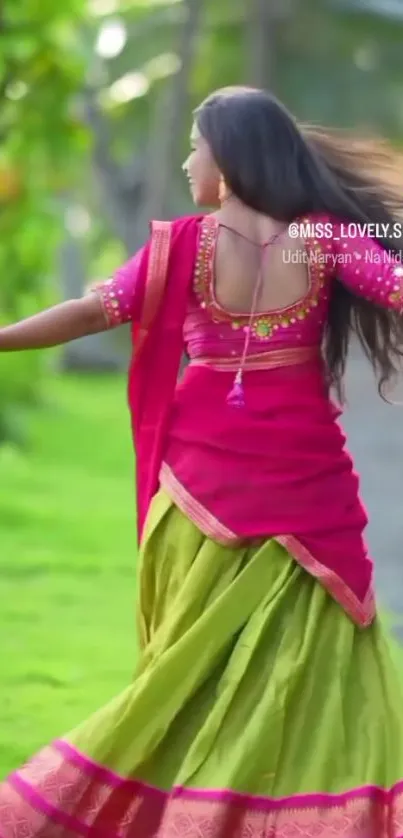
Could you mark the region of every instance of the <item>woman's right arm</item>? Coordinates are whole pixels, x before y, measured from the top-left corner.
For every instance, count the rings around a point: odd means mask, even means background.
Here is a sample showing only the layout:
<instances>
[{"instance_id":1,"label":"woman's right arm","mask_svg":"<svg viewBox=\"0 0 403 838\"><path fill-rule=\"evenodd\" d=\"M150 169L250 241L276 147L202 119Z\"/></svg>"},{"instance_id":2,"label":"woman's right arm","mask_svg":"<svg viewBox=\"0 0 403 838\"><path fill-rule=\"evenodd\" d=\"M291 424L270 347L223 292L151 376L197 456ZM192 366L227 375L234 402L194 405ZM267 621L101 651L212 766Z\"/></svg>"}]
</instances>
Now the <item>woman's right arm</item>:
<instances>
[{"instance_id":1,"label":"woman's right arm","mask_svg":"<svg viewBox=\"0 0 403 838\"><path fill-rule=\"evenodd\" d=\"M104 331L109 327L100 297L96 294L91 294L81 299L75 299L62 303L23 320L0 329L0 351L12 351L47 348L67 343L78 338Z\"/></svg>"},{"instance_id":2,"label":"woman's right arm","mask_svg":"<svg viewBox=\"0 0 403 838\"><path fill-rule=\"evenodd\" d=\"M75 299L62 303L21 321L0 329L0 351L12 351L48 348L64 344L79 338L101 332L139 319L141 310L141 290L137 281L143 250L142 248L116 272L113 278L93 286L90 293L80 299Z\"/></svg>"}]
</instances>

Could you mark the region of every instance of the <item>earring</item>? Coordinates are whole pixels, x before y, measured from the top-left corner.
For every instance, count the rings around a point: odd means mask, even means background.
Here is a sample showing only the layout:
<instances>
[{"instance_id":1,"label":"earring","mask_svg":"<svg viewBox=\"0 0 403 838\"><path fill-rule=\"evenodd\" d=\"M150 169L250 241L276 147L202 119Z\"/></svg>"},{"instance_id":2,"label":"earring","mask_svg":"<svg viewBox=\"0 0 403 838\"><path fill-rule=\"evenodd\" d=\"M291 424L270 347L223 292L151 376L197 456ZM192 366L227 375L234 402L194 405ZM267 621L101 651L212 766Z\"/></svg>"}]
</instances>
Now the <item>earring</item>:
<instances>
[{"instance_id":1,"label":"earring","mask_svg":"<svg viewBox=\"0 0 403 838\"><path fill-rule=\"evenodd\" d=\"M220 204L222 204L228 199L229 195L229 191L223 175L220 175L218 190L218 196Z\"/></svg>"}]
</instances>

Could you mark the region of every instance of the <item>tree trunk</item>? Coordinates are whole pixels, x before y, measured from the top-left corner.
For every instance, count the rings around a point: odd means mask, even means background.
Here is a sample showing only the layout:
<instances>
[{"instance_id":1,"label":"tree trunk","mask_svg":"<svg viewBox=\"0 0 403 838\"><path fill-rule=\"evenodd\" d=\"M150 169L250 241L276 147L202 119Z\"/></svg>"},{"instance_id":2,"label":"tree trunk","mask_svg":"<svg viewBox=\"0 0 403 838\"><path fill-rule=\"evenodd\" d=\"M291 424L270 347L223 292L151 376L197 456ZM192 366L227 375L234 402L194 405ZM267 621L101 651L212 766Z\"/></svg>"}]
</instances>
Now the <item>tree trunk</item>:
<instances>
[{"instance_id":1,"label":"tree trunk","mask_svg":"<svg viewBox=\"0 0 403 838\"><path fill-rule=\"evenodd\" d=\"M276 56L277 44L281 36L281 30L284 24L293 12L295 0L247 0L248 12L246 34L246 39L248 74L249 83L254 87L276 89Z\"/></svg>"},{"instance_id":2,"label":"tree trunk","mask_svg":"<svg viewBox=\"0 0 403 838\"><path fill-rule=\"evenodd\" d=\"M189 92L191 76L203 8L203 0L186 0L183 11L184 15L178 38L178 47L177 51L180 64L178 72L174 75L168 88L163 89L157 99L150 134L148 173L146 189L145 211L148 218L164 219L169 217L172 211L172 185L175 176L180 167L181 142L189 113Z\"/></svg>"}]
</instances>

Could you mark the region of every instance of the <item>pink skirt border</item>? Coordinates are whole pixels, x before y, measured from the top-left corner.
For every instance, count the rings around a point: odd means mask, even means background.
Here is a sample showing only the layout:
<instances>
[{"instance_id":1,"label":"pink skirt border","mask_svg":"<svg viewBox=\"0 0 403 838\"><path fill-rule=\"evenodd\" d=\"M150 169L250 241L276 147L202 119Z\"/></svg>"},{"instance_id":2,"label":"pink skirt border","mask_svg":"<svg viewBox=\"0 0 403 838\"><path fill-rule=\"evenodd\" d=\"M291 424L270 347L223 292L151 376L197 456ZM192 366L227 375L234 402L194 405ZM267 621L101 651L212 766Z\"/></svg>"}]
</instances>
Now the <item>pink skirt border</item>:
<instances>
[{"instance_id":1,"label":"pink skirt border","mask_svg":"<svg viewBox=\"0 0 403 838\"><path fill-rule=\"evenodd\" d=\"M38 754L25 766L12 774L0 788L0 838L73 838L80 835L89 838L239 838L246 835L250 838L352 838L403 838L403 780L388 789L369 784L338 794L315 793L293 795L281 798L265 797L239 793L224 789L194 789L176 785L168 792L134 779L126 779L85 756L65 740L58 740Z\"/></svg>"}]
</instances>

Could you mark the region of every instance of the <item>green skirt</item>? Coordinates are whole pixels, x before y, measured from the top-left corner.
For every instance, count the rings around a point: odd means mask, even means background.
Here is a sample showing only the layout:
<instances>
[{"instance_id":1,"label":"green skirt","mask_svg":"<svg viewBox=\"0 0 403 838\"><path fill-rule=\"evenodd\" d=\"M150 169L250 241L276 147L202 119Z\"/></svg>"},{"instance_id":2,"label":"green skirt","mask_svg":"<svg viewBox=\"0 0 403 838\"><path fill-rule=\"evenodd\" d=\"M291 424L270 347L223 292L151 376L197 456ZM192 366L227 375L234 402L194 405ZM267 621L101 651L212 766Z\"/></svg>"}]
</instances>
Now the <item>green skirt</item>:
<instances>
[{"instance_id":1,"label":"green skirt","mask_svg":"<svg viewBox=\"0 0 403 838\"><path fill-rule=\"evenodd\" d=\"M222 547L208 539L160 492L153 502L139 565L139 633L142 647L134 683L74 731L43 750L0 786L0 838L234 838L401 838L403 834L403 662L396 662L393 644L378 618L369 629L358 629L322 587L274 539L241 548Z\"/></svg>"}]
</instances>

